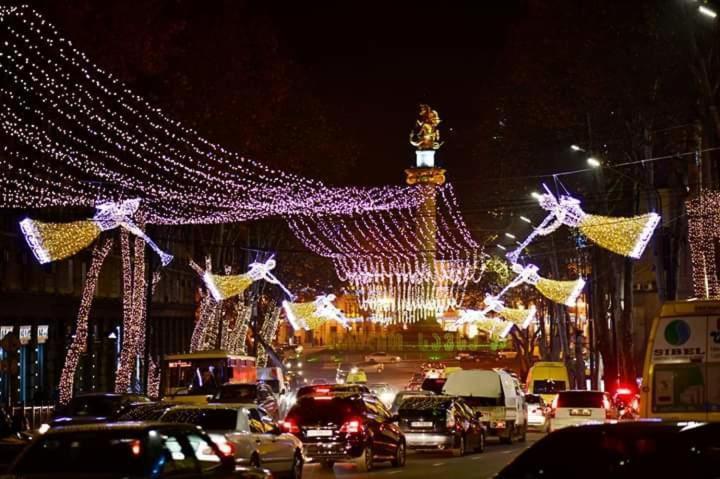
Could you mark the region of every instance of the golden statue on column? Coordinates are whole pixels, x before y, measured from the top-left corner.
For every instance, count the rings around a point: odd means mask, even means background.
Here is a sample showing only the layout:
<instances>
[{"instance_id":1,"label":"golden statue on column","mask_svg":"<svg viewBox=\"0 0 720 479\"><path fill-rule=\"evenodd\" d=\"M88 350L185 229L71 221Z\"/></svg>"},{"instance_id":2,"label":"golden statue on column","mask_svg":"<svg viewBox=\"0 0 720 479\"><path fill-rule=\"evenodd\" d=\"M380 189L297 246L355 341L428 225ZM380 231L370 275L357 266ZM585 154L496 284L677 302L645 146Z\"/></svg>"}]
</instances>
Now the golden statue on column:
<instances>
[{"instance_id":1,"label":"golden statue on column","mask_svg":"<svg viewBox=\"0 0 720 479\"><path fill-rule=\"evenodd\" d=\"M438 127L441 121L438 112L426 104L419 104L418 118L416 121L415 129L410 133L410 143L419 150L438 150L442 145L440 141L440 133Z\"/></svg>"}]
</instances>

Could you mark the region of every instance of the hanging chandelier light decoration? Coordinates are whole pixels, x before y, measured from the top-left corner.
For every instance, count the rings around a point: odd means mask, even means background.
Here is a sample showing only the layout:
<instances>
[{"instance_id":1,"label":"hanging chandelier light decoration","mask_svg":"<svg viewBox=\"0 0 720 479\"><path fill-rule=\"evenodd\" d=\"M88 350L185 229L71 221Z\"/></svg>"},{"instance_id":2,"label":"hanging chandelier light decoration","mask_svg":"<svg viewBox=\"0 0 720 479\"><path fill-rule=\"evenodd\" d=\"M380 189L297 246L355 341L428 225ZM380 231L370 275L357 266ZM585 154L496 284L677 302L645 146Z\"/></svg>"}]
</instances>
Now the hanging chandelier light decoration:
<instances>
[{"instance_id":1,"label":"hanging chandelier light decoration","mask_svg":"<svg viewBox=\"0 0 720 479\"><path fill-rule=\"evenodd\" d=\"M347 281L358 297L361 307L375 317L390 318L392 322L411 322L436 316L449 309L460 307L467 284L478 282L483 272L483 258L482 247L471 236L458 212L457 204L451 185L445 185L425 190L426 199L431 197L434 210L431 214L421 206L349 215L296 216L288 219L291 230L311 250L332 260L340 280Z\"/></svg>"},{"instance_id":2,"label":"hanging chandelier light decoration","mask_svg":"<svg viewBox=\"0 0 720 479\"><path fill-rule=\"evenodd\" d=\"M507 254L509 261L514 264L518 262L520 254L537 236L545 236L553 232L564 224L572 228L577 228L583 235L596 244L615 253L637 259L642 255L654 231L660 220L660 216L654 212L632 217L611 217L587 214L581 209L579 200L570 196L561 196L557 198L552 194L547 186L543 185L546 191L538 200L542 208L550 212L537 228L514 250Z\"/></svg>"},{"instance_id":3,"label":"hanging chandelier light decoration","mask_svg":"<svg viewBox=\"0 0 720 479\"><path fill-rule=\"evenodd\" d=\"M345 327L349 327L347 319L343 313L332 303L336 298L334 294L317 296L314 301L308 302L295 302L283 301L282 306L289 322L295 331L302 330L314 330L324 323L329 320L337 321Z\"/></svg>"},{"instance_id":4,"label":"hanging chandelier light decoration","mask_svg":"<svg viewBox=\"0 0 720 479\"><path fill-rule=\"evenodd\" d=\"M76 221L68 223L48 223L26 218L20 222L20 227L27 242L38 261L42 264L63 259L73 255L86 248L97 239L101 232L114 229L120 226L140 238L158 254L164 267L172 261L173 256L165 252L134 223L132 218L138 210L140 203L140 199L131 199L120 202L104 202L96 205L96 213L92 219Z\"/></svg>"}]
</instances>

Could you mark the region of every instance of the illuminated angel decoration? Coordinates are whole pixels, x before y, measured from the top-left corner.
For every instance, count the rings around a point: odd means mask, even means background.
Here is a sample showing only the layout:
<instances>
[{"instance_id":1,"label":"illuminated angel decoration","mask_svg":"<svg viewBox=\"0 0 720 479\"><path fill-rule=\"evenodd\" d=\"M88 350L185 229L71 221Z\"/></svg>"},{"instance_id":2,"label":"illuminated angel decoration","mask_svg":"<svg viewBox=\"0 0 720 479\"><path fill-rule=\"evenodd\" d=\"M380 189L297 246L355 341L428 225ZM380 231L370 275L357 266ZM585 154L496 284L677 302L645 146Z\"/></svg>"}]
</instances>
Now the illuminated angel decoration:
<instances>
[{"instance_id":1,"label":"illuminated angel decoration","mask_svg":"<svg viewBox=\"0 0 720 479\"><path fill-rule=\"evenodd\" d=\"M329 320L334 320L340 323L345 327L348 327L348 322L344 315L333 303L335 296L334 294L318 296L314 301L298 303L295 302L283 301L282 305L287 318L294 330L313 330Z\"/></svg>"},{"instance_id":2,"label":"illuminated angel decoration","mask_svg":"<svg viewBox=\"0 0 720 479\"><path fill-rule=\"evenodd\" d=\"M438 127L441 120L437 111L432 109L429 105L421 104L419 107L418 118L416 122L415 128L410 135L410 143L419 150L438 150L442 145L440 141L440 133Z\"/></svg>"},{"instance_id":3,"label":"illuminated angel decoration","mask_svg":"<svg viewBox=\"0 0 720 479\"><path fill-rule=\"evenodd\" d=\"M530 306L528 309L510 308L504 306L503 302L496 297L488 294L484 299L485 307L496 313L502 318L516 325L521 329L526 329L535 318L536 314L536 309L534 305Z\"/></svg>"},{"instance_id":4,"label":"illuminated angel decoration","mask_svg":"<svg viewBox=\"0 0 720 479\"><path fill-rule=\"evenodd\" d=\"M173 256L165 252L140 229L132 220L139 207L140 199L131 199L120 202L104 202L96 205L96 212L92 219L83 220L66 223L47 223L27 218L20 222L20 227L28 244L39 262L43 264L63 259L71 256L86 248L95 241L101 232L113 229L121 226L133 234L143 239L159 256L163 265L167 265L172 261Z\"/></svg>"},{"instance_id":5,"label":"illuminated angel decoration","mask_svg":"<svg viewBox=\"0 0 720 479\"><path fill-rule=\"evenodd\" d=\"M587 214L581 209L579 200L570 196L561 196L558 200L545 185L546 193L540 196L539 201L541 207L550 212L538 227L513 251L507 254L507 258L513 263L517 263L521 253L535 237L548 235L556 230L563 224L573 228L577 228L583 235L596 244L615 253L637 259L642 255L660 219L659 215L654 212L632 217L611 217Z\"/></svg>"},{"instance_id":6,"label":"illuminated angel decoration","mask_svg":"<svg viewBox=\"0 0 720 479\"><path fill-rule=\"evenodd\" d=\"M254 262L249 265L249 269L246 273L234 275L217 275L212 273L208 270L203 270L195 263L191 260L190 265L202 278L204 283L211 294L216 301L224 300L242 294L253 282L263 279L269 283L277 285L291 298L293 297L292 293L287 289L271 271L275 268L276 262L272 257L263 263L259 262Z\"/></svg>"},{"instance_id":7,"label":"illuminated angel decoration","mask_svg":"<svg viewBox=\"0 0 720 479\"><path fill-rule=\"evenodd\" d=\"M585 284L584 279L580 278L575 280L565 281L552 280L539 276L537 266L532 264L525 266L514 264L512 269L517 275L510 284L514 287L524 284L528 284L532 285L544 296L554 302L570 306L574 305Z\"/></svg>"}]
</instances>

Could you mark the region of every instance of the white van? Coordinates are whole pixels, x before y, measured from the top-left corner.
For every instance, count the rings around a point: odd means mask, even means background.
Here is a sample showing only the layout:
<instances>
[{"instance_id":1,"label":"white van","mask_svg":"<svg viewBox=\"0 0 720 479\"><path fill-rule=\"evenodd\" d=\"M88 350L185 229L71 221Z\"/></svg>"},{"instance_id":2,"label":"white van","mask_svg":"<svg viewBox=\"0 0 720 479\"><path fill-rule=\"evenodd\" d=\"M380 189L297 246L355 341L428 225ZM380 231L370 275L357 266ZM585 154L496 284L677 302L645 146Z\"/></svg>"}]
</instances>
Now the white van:
<instances>
[{"instance_id":1,"label":"white van","mask_svg":"<svg viewBox=\"0 0 720 479\"><path fill-rule=\"evenodd\" d=\"M527 427L527 406L522 392L518 384L511 375L502 370L461 370L449 375L441 393L461 397L476 411L482 413L482 422L488 426L488 436L498 436L502 442L511 443L516 439L524 441L526 437Z\"/></svg>"}]
</instances>

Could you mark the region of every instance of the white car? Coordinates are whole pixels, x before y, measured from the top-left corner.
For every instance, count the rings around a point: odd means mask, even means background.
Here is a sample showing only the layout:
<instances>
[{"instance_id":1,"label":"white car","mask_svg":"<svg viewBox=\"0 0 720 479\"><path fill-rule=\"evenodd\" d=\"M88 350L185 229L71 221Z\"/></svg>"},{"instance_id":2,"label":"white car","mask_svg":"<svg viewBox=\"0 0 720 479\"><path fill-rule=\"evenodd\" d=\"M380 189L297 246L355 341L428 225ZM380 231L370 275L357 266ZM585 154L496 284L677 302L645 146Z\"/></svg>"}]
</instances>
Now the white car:
<instances>
[{"instance_id":1,"label":"white car","mask_svg":"<svg viewBox=\"0 0 720 479\"><path fill-rule=\"evenodd\" d=\"M375 352L377 353L370 354L365 356L365 362L381 363L392 362L397 362L401 360L400 356L391 355L385 352Z\"/></svg>"},{"instance_id":2,"label":"white car","mask_svg":"<svg viewBox=\"0 0 720 479\"><path fill-rule=\"evenodd\" d=\"M553 402L550 414L550 430L553 431L569 426L590 423L602 423L609 419L617 419L617 413L608 394L601 391L573 390L560 391Z\"/></svg>"},{"instance_id":3,"label":"white car","mask_svg":"<svg viewBox=\"0 0 720 479\"><path fill-rule=\"evenodd\" d=\"M534 394L525 394L525 399L528 411L528 428L537 429L542 432L547 432L549 428L548 408L541 395Z\"/></svg>"},{"instance_id":4,"label":"white car","mask_svg":"<svg viewBox=\"0 0 720 479\"><path fill-rule=\"evenodd\" d=\"M237 464L241 465L268 468L275 477L279 474L294 479L300 479L305 459L302 453L303 449L302 442L294 435L282 432L265 411L253 404L209 404L207 405L180 405L171 408L163 414L160 421L167 422L193 424L202 427L226 454L234 454Z\"/></svg>"}]
</instances>

